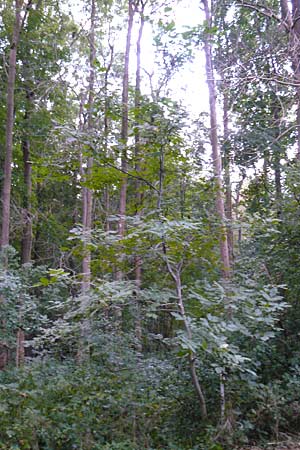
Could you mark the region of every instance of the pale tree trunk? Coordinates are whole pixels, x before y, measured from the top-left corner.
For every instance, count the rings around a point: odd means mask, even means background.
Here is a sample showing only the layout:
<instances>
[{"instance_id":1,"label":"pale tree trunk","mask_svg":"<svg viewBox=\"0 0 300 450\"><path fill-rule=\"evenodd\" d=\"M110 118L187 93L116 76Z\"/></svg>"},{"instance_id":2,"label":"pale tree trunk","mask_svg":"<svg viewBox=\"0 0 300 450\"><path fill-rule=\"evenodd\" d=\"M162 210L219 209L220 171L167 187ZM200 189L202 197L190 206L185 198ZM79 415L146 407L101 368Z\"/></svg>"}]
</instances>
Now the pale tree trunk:
<instances>
[{"instance_id":1,"label":"pale tree trunk","mask_svg":"<svg viewBox=\"0 0 300 450\"><path fill-rule=\"evenodd\" d=\"M140 171L141 145L141 138L140 134L139 123L141 100L141 43L143 32L145 19L144 18L144 8L147 1L141 1L140 4L141 8L140 13L140 24L136 46L136 73L135 96L135 114L136 120L135 127L136 125L135 138L135 168L137 175ZM142 349L142 331L140 307L140 291L142 283L142 257L139 255L135 255L135 273L136 295L136 312L135 325L137 344L137 348L141 353ZM141 185L140 181L137 178L136 183L136 213L139 218L142 213L141 209L142 205L142 197L140 189Z\"/></svg>"},{"instance_id":2,"label":"pale tree trunk","mask_svg":"<svg viewBox=\"0 0 300 450\"><path fill-rule=\"evenodd\" d=\"M285 25L285 29L289 31L289 40L290 42L289 47L289 51L291 59L296 82L300 84L300 16L300 0L291 0L292 8L290 12L288 0L280 0L281 12L281 16L283 21ZM300 159L300 89L299 85L296 89L297 109L296 121L297 133L297 152L296 156L299 161Z\"/></svg>"},{"instance_id":3,"label":"pale tree trunk","mask_svg":"<svg viewBox=\"0 0 300 450\"><path fill-rule=\"evenodd\" d=\"M25 190L23 209L23 227L21 249L21 263L25 264L31 261L32 239L32 214L31 207L32 185L32 167L30 159L30 142L27 129L22 143L23 159L23 167ZM32 102L32 96L31 92L27 89L26 96L26 111L24 116L25 126L28 130L28 126L30 118L30 110Z\"/></svg>"},{"instance_id":4,"label":"pale tree trunk","mask_svg":"<svg viewBox=\"0 0 300 450\"><path fill-rule=\"evenodd\" d=\"M121 239L125 236L125 227L126 219L125 221L127 197L127 177L125 174L127 171L127 153L128 129L128 99L129 77L129 67L130 53L131 39L135 6L134 0L128 0L128 18L127 33L125 53L122 94L122 112L121 135L122 154L121 155L121 169L124 174L121 185L120 194L119 215L118 230L118 234ZM123 271L119 268L116 273L116 280L123 280Z\"/></svg>"},{"instance_id":5,"label":"pale tree trunk","mask_svg":"<svg viewBox=\"0 0 300 450\"><path fill-rule=\"evenodd\" d=\"M82 264L83 279L81 288L83 293L87 292L90 288L91 280L91 252L89 246L91 237L92 221L92 211L93 199L92 190L87 187L83 187L82 193L83 197L83 211L82 216L84 239L84 254ZM95 27L96 7L95 0L91 0L91 25L89 37L90 45L90 52L89 61L90 67L89 76L88 99L88 131L92 136L93 124L94 93L95 75L95 61L96 57L95 38ZM87 166L85 170L85 181L90 177L93 165L93 156L89 155L87 159Z\"/></svg>"},{"instance_id":6,"label":"pale tree trunk","mask_svg":"<svg viewBox=\"0 0 300 450\"><path fill-rule=\"evenodd\" d=\"M81 293L84 297L90 289L91 283L91 252L90 248L92 225L92 215L93 197L91 188L83 186L82 191L82 219L84 239L83 250ZM92 138L94 125L93 117L94 99L95 69L96 48L95 47L95 30L96 8L96 0L91 0L91 13L90 18L91 24L89 38L90 49L89 60L89 70L88 101L88 109L87 130L84 129L84 125L81 121L83 109L84 94L81 99L80 112L80 129L89 133ZM80 325L81 336L77 353L77 359L80 364L87 360L89 355L86 346L89 340L90 328L90 319L84 318ZM84 167L83 156L80 154L80 170L83 181L86 182L90 177L93 165L93 155L87 157L86 167ZM94 148L91 144L90 151Z\"/></svg>"},{"instance_id":7,"label":"pale tree trunk","mask_svg":"<svg viewBox=\"0 0 300 450\"><path fill-rule=\"evenodd\" d=\"M275 179L275 196L277 212L277 216L280 217L282 208L282 193L281 170L281 159L282 153L279 140L278 140L280 133L280 129L278 128L276 135L274 139L273 156L273 164ZM275 121L276 127L280 125L280 111L276 108L273 113Z\"/></svg>"},{"instance_id":8,"label":"pale tree trunk","mask_svg":"<svg viewBox=\"0 0 300 450\"><path fill-rule=\"evenodd\" d=\"M279 148L275 148L274 151L274 157L273 155L274 165L273 163L275 178L275 195L277 212L277 216L280 217L281 216L282 204L282 197L281 176L281 153Z\"/></svg>"},{"instance_id":9,"label":"pale tree trunk","mask_svg":"<svg viewBox=\"0 0 300 450\"><path fill-rule=\"evenodd\" d=\"M230 253L228 243L228 236L226 228L226 219L223 194L222 167L222 163L219 146L216 104L217 95L214 76L211 35L209 34L209 30L212 26L212 20L211 11L207 0L202 0L204 7L207 30L205 30L204 46L206 65L206 73L209 95L210 117L210 137L211 141L213 166L216 188L216 210L219 217L221 228L220 238L219 239L223 282L226 293L226 309L227 317L230 318L232 314L230 305L227 305L228 293L228 286L231 276ZM224 410L226 409L225 384L222 376L220 382L221 408L221 421L223 429L231 429L231 424L229 419L231 412L228 407L228 419L225 418ZM224 132L228 134L228 124L227 120L228 110L226 113ZM226 103L224 109L228 109ZM225 175L229 176L229 172Z\"/></svg>"},{"instance_id":10,"label":"pale tree trunk","mask_svg":"<svg viewBox=\"0 0 300 450\"><path fill-rule=\"evenodd\" d=\"M108 78L112 67L114 56L114 48L112 44L109 44L110 52L110 60L105 72L104 83L104 145L105 157L109 157L108 143L109 127L109 122L108 117L109 109L108 86ZM109 219L111 207L110 204L110 195L109 186L106 186L104 190L104 197L105 219L105 229L108 233L110 230L110 224Z\"/></svg>"},{"instance_id":11,"label":"pale tree trunk","mask_svg":"<svg viewBox=\"0 0 300 450\"><path fill-rule=\"evenodd\" d=\"M296 80L300 85L300 57L299 53L300 49L300 0L292 0L292 19L293 25L291 30L292 36L292 43L293 61L294 71ZM297 96L297 115L296 119L297 127L297 159L300 160L300 86L298 86L296 90Z\"/></svg>"},{"instance_id":12,"label":"pale tree trunk","mask_svg":"<svg viewBox=\"0 0 300 450\"><path fill-rule=\"evenodd\" d=\"M230 171L231 165L230 156L229 133L229 103L227 94L225 91L223 99L223 126L224 148L224 168L225 196L225 212L226 218L229 223L227 227L227 235L229 256L230 260L230 264L232 265L234 256L234 238L232 228L232 195L231 180Z\"/></svg>"},{"instance_id":13,"label":"pale tree trunk","mask_svg":"<svg viewBox=\"0 0 300 450\"><path fill-rule=\"evenodd\" d=\"M223 194L222 171L222 165L219 147L217 126L216 99L217 96L214 77L214 73L212 55L212 51L211 36L207 30L205 33L204 45L206 64L206 72L209 94L210 116L210 135L212 151L213 168L216 186L217 190L216 195L216 210L220 220L221 225L220 248L223 278L225 280L230 278L230 262L228 244L225 222L225 212ZM209 30L212 21L210 9L208 4L208 0L202 0L205 12L206 24Z\"/></svg>"},{"instance_id":14,"label":"pale tree trunk","mask_svg":"<svg viewBox=\"0 0 300 450\"><path fill-rule=\"evenodd\" d=\"M21 8L22 4L21 0L15 0L15 20L12 39L10 47L7 89L6 108L6 125L5 148L4 175L2 194L2 214L1 249L9 244L10 214L11 188L12 169L13 149L13 139L14 117L14 96L15 90L16 68L17 49L21 27Z\"/></svg>"}]
</instances>

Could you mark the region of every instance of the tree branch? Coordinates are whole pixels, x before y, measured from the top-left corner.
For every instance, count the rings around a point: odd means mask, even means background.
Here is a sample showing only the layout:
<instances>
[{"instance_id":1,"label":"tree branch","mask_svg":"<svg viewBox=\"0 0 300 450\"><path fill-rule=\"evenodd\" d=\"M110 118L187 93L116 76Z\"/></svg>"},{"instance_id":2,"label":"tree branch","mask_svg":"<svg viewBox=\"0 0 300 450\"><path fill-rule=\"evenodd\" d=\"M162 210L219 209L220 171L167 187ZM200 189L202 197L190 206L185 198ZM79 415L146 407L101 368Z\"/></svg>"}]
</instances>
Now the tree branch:
<instances>
[{"instance_id":1,"label":"tree branch","mask_svg":"<svg viewBox=\"0 0 300 450\"><path fill-rule=\"evenodd\" d=\"M282 20L283 19L279 16L273 11L264 5L259 4L255 5L250 3L244 2L237 3L238 8L239 7L243 7L254 10L267 17L275 20L279 23L283 25L288 32L290 31L290 28L286 22Z\"/></svg>"}]
</instances>

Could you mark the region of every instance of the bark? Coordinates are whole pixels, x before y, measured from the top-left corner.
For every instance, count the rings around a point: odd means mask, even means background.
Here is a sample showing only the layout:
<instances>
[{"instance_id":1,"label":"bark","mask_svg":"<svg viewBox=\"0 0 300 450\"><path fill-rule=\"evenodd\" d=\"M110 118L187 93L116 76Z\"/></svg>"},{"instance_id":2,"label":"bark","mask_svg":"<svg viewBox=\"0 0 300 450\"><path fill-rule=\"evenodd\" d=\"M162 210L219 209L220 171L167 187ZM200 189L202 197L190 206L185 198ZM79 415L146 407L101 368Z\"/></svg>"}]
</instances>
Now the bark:
<instances>
[{"instance_id":1,"label":"bark","mask_svg":"<svg viewBox=\"0 0 300 450\"><path fill-rule=\"evenodd\" d=\"M293 30L298 40L298 45L299 47L300 29L300 0L292 0L292 10L293 26ZM299 72L299 56L298 59L297 72Z\"/></svg>"},{"instance_id":2,"label":"bark","mask_svg":"<svg viewBox=\"0 0 300 450\"><path fill-rule=\"evenodd\" d=\"M218 140L216 104L216 90L214 76L211 37L207 30L205 34L204 44L206 67L206 72L209 94L210 116L210 135L212 150L212 155L214 174L216 186L216 209L221 225L220 248L222 267L222 273L225 280L230 278L230 262L227 237L225 222L225 214L223 194L222 171L222 166ZM211 28L211 15L207 0L202 0L204 7L207 27Z\"/></svg>"},{"instance_id":3,"label":"bark","mask_svg":"<svg viewBox=\"0 0 300 450\"><path fill-rule=\"evenodd\" d=\"M140 172L141 144L141 139L139 125L141 98L141 43L145 21L144 16L144 9L146 2L141 4L140 19L140 24L136 46L136 72L135 95L135 118L136 116L135 124L136 128L135 133L135 170L137 174ZM137 347L138 351L142 352L142 330L140 308L140 292L142 281L142 265L143 263L141 255L135 255L135 273L136 295L136 309L135 330L137 342ZM141 217L142 196L140 191L141 183L138 178L136 181L136 213L138 217Z\"/></svg>"},{"instance_id":4,"label":"bark","mask_svg":"<svg viewBox=\"0 0 300 450\"><path fill-rule=\"evenodd\" d=\"M242 190L244 182L246 178L246 172L244 171L241 178L237 184L236 192L236 196L234 204L235 214L236 218L238 222L241 220L241 214L239 210L240 200ZM238 232L238 243L240 247L242 240L242 228L240 225Z\"/></svg>"},{"instance_id":5,"label":"bark","mask_svg":"<svg viewBox=\"0 0 300 450\"><path fill-rule=\"evenodd\" d=\"M136 347L139 352L142 352L142 326L141 315L140 294L142 282L142 266L143 262L141 256L137 255L135 257L135 282L136 290L135 301L136 305L135 320L135 329L136 343L137 341Z\"/></svg>"},{"instance_id":6,"label":"bark","mask_svg":"<svg viewBox=\"0 0 300 450\"><path fill-rule=\"evenodd\" d=\"M287 0L280 0L281 14L282 19L285 23L286 24L286 28L290 30L292 27L292 21L291 14L289 9L288 2Z\"/></svg>"},{"instance_id":7,"label":"bark","mask_svg":"<svg viewBox=\"0 0 300 450\"><path fill-rule=\"evenodd\" d=\"M230 264L232 265L233 260L234 256L234 238L232 228L232 191L231 187L230 164L229 134L229 110L228 97L225 92L223 100L223 125L224 147L224 178L226 194L225 199L225 212L226 218L228 222L227 229L228 250L229 252Z\"/></svg>"},{"instance_id":8,"label":"bark","mask_svg":"<svg viewBox=\"0 0 300 450\"><path fill-rule=\"evenodd\" d=\"M127 33L125 53L124 64L123 84L122 91L122 112L121 135L122 152L121 159L121 170L124 174L124 175L121 185L120 194L119 215L118 234L121 239L125 236L125 221L127 197L127 175L125 175L127 171L127 153L128 129L128 99L129 77L129 69L130 53L131 39L135 6L133 0L128 0L128 18ZM122 280L123 276L123 272L119 269L116 274L116 280Z\"/></svg>"},{"instance_id":9,"label":"bark","mask_svg":"<svg viewBox=\"0 0 300 450\"><path fill-rule=\"evenodd\" d=\"M23 140L22 144L23 158L24 170L23 168L24 177L25 191L23 207L23 228L21 248L21 263L23 264L27 263L31 261L32 239L32 214L31 207L32 185L32 168L30 160L30 142L29 137L27 132ZM30 117L30 113L29 111L31 103L31 93L27 91L27 107L26 105L27 110L24 115L25 125L29 124Z\"/></svg>"},{"instance_id":10,"label":"bark","mask_svg":"<svg viewBox=\"0 0 300 450\"><path fill-rule=\"evenodd\" d=\"M226 293L225 299L225 303L227 318L231 319L232 311L229 301L228 286L231 276L230 252L228 242L228 236L226 228L226 218L224 205L222 171L222 163L219 146L216 104L217 95L214 76L211 35L209 34L209 30L212 26L212 19L211 12L209 7L208 0L202 0L204 7L206 23L207 29L205 33L204 44L206 66L206 73L209 95L210 117L210 137L212 149L212 154L214 174L216 187L216 210L219 218L221 229L220 238L219 238L223 280ZM224 109L224 134L228 136L228 106L225 100ZM221 403L225 401L225 386L223 382L220 385ZM225 175L229 186L230 183L230 174L228 166ZM223 412L225 408L225 403L221 409L221 420L223 424L225 419ZM230 212L231 210L231 188L230 190Z\"/></svg>"},{"instance_id":11,"label":"bark","mask_svg":"<svg viewBox=\"0 0 300 450\"><path fill-rule=\"evenodd\" d=\"M136 172L140 172L140 138L139 121L141 101L141 41L145 22L142 9L139 31L136 46L136 72L135 95L135 115L136 119L135 124L136 129L135 134L135 168ZM139 208L141 205L140 180L137 179L136 184L136 208L138 214Z\"/></svg>"},{"instance_id":12,"label":"bark","mask_svg":"<svg viewBox=\"0 0 300 450\"><path fill-rule=\"evenodd\" d=\"M13 139L14 117L14 96L15 90L16 68L17 49L18 45L21 27L21 0L15 0L15 20L12 39L10 47L7 90L6 109L6 125L5 148L4 175L2 194L2 218L1 241L0 246L2 248L9 245L10 213L11 189L12 168L13 150Z\"/></svg>"},{"instance_id":13,"label":"bark","mask_svg":"<svg viewBox=\"0 0 300 450\"><path fill-rule=\"evenodd\" d=\"M89 291L91 283L91 252L89 247L91 239L92 221L92 213L93 199L92 190L85 186L82 187L82 218L84 238L82 266L82 273L81 292L83 296ZM87 130L91 138L93 133L94 123L93 119L94 97L95 71L94 65L96 56L95 41L96 0L91 0L91 14L90 18L91 24L89 38L90 43L89 64L88 108ZM81 337L79 341L79 347L77 353L77 362L82 363L88 359L89 355L86 346L88 342L91 328L89 319L85 317L80 324L80 329ZM93 165L93 155L88 156L86 166L84 167L82 154L80 157L80 170L83 180L87 181L90 177ZM84 132L84 124L81 120L83 113L84 94L82 96L80 107L80 129Z\"/></svg>"},{"instance_id":14,"label":"bark","mask_svg":"<svg viewBox=\"0 0 300 450\"><path fill-rule=\"evenodd\" d=\"M108 79L111 68L113 63L114 53L114 47L109 43L110 53L110 60L107 68L105 72L104 83L104 145L105 157L109 157L108 143L109 125L108 115L109 111L108 85ZM104 192L105 221L105 229L108 233L110 230L110 224L109 219L111 207L110 204L110 195L109 186L106 186Z\"/></svg>"},{"instance_id":15,"label":"bark","mask_svg":"<svg viewBox=\"0 0 300 450\"><path fill-rule=\"evenodd\" d=\"M127 33L125 54L124 69L123 81L122 100L122 114L121 137L122 144L123 148L122 155L121 167L124 172L128 171L127 170L127 152L126 148L128 139L128 98L129 76L129 66L130 54L131 38L134 12L134 8L133 1L129 0L128 7L129 7L128 24ZM121 188L120 199L120 207L119 211L120 215L119 228L119 234L121 238L124 237L125 231L126 198L127 196L127 177L124 177Z\"/></svg>"},{"instance_id":16,"label":"bark","mask_svg":"<svg viewBox=\"0 0 300 450\"><path fill-rule=\"evenodd\" d=\"M21 261L22 265L31 262L32 240L32 215L31 206L32 184L32 168L30 160L30 142L27 129L22 143L23 159L24 168L23 168L25 191L23 206L23 226L21 248ZM21 367L25 361L25 334L22 328L23 318L23 299L20 297L20 309L19 318L20 326L17 332L16 353L16 367ZM26 109L24 117L25 126L28 125L30 118L30 112L32 100L32 94L28 88L26 90Z\"/></svg>"},{"instance_id":17,"label":"bark","mask_svg":"<svg viewBox=\"0 0 300 450\"><path fill-rule=\"evenodd\" d=\"M280 111L277 109L275 109L274 114L275 123L277 127L276 134L274 141L273 152L273 166L275 177L275 194L277 213L278 218L281 216L282 202L282 194L281 171L281 162L282 150L280 146L280 129L278 129L280 126Z\"/></svg>"},{"instance_id":18,"label":"bark","mask_svg":"<svg viewBox=\"0 0 300 450\"><path fill-rule=\"evenodd\" d=\"M225 384L224 375L222 374L220 374L220 409L221 413L220 415L221 419L221 423L224 424L225 422L226 403L225 390Z\"/></svg>"},{"instance_id":19,"label":"bark","mask_svg":"<svg viewBox=\"0 0 300 450\"><path fill-rule=\"evenodd\" d=\"M91 279L91 252L89 248L90 238L92 226L92 213L93 197L92 190L87 187L83 187L83 217L84 247L84 254L82 264L83 279L82 282L82 292L86 292L90 289ZM91 25L89 38L90 42L90 48L89 63L90 67L89 76L88 99L88 130L91 136L93 128L94 89L95 79L95 68L94 68L96 56L95 39L95 29L96 7L95 0L91 0ZM93 165L93 156L89 156L87 160L87 166L85 172L85 181L90 177Z\"/></svg>"},{"instance_id":20,"label":"bark","mask_svg":"<svg viewBox=\"0 0 300 450\"><path fill-rule=\"evenodd\" d=\"M159 214L162 212L163 198L163 193L165 172L164 167L165 159L164 150L164 146L162 145L160 146L159 163L159 187L157 203L157 207Z\"/></svg>"},{"instance_id":21,"label":"bark","mask_svg":"<svg viewBox=\"0 0 300 450\"><path fill-rule=\"evenodd\" d=\"M274 161L275 182L276 201L278 205L280 205L282 198L281 179L280 157L280 152L277 150L275 150Z\"/></svg>"},{"instance_id":22,"label":"bark","mask_svg":"<svg viewBox=\"0 0 300 450\"><path fill-rule=\"evenodd\" d=\"M7 88L6 107L6 124L5 145L4 176L2 192L2 222L0 248L1 249L9 245L10 221L11 186L12 174L13 148L14 111L14 101L16 74L16 69L17 51L22 25L23 24L27 13L25 15L22 23L21 14L22 0L15 0L15 19L12 38L10 46ZM3 369L7 365L9 353L7 345L5 342L0 342L0 368ZM22 332L20 329L18 335L18 340L23 342ZM3 321L2 325L5 329L6 325ZM20 345L20 349L24 348L22 343ZM28 3L28 10L31 3ZM2 297L0 301L3 301ZM20 356L22 358L21 351Z\"/></svg>"},{"instance_id":23,"label":"bark","mask_svg":"<svg viewBox=\"0 0 300 450\"><path fill-rule=\"evenodd\" d=\"M293 62L296 81L300 84L300 58L299 54L300 48L300 0L292 0L292 20L293 24L292 29L292 42ZM300 160L300 87L297 87L297 100L298 104L297 109L297 115L296 119L297 123L297 159Z\"/></svg>"},{"instance_id":24,"label":"bark","mask_svg":"<svg viewBox=\"0 0 300 450\"><path fill-rule=\"evenodd\" d=\"M16 354L16 367L18 368L23 366L25 361L25 334L23 329L19 328L17 332Z\"/></svg>"},{"instance_id":25,"label":"bark","mask_svg":"<svg viewBox=\"0 0 300 450\"><path fill-rule=\"evenodd\" d=\"M286 30L288 30L289 34L289 51L295 78L296 83L300 83L300 58L299 54L300 46L300 0L292 0L292 12L289 8L289 4L287 0L280 0L281 11L281 15L282 19L286 26ZM297 113L296 117L297 137L297 152L296 156L299 161L300 159L300 87L296 87Z\"/></svg>"},{"instance_id":26,"label":"bark","mask_svg":"<svg viewBox=\"0 0 300 450\"><path fill-rule=\"evenodd\" d=\"M277 206L278 214L279 217L281 214L281 207L282 197L281 176L281 167L280 163L281 155L279 149L276 148L274 151L275 151L274 158L274 163L275 183L275 194Z\"/></svg>"}]
</instances>

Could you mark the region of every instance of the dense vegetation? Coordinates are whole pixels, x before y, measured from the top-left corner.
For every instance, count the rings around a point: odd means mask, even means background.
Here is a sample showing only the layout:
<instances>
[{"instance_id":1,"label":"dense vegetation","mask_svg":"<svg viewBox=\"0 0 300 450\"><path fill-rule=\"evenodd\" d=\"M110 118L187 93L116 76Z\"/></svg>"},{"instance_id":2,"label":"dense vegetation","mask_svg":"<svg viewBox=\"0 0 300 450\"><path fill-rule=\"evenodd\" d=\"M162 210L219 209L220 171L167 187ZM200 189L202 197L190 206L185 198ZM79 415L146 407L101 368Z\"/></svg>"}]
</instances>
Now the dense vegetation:
<instances>
[{"instance_id":1,"label":"dense vegetation","mask_svg":"<svg viewBox=\"0 0 300 450\"><path fill-rule=\"evenodd\" d=\"M67 3L63 0L5 0L1 3L0 38L0 131L1 245L0 276L0 448L42 450L231 449L297 434L300 428L300 303L300 1L268 0L199 2L198 7L187 0L110 0ZM189 110L189 99L180 98L180 87L195 61L205 61L208 100ZM177 24L178 14L186 7L199 16L199 23ZM201 86L201 73L194 82Z\"/></svg>"}]
</instances>

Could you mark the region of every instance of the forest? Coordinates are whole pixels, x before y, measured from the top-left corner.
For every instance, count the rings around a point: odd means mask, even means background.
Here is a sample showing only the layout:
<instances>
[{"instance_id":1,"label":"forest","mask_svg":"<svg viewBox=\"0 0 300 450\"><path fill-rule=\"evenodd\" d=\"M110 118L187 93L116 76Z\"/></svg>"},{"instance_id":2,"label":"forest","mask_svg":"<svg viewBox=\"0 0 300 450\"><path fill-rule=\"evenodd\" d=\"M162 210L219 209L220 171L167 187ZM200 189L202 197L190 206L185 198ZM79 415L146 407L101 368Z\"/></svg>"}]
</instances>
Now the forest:
<instances>
[{"instance_id":1,"label":"forest","mask_svg":"<svg viewBox=\"0 0 300 450\"><path fill-rule=\"evenodd\" d=\"M0 1L0 220L0 450L193 450L300 449L300 109L300 0L7 0Z\"/></svg>"}]
</instances>

